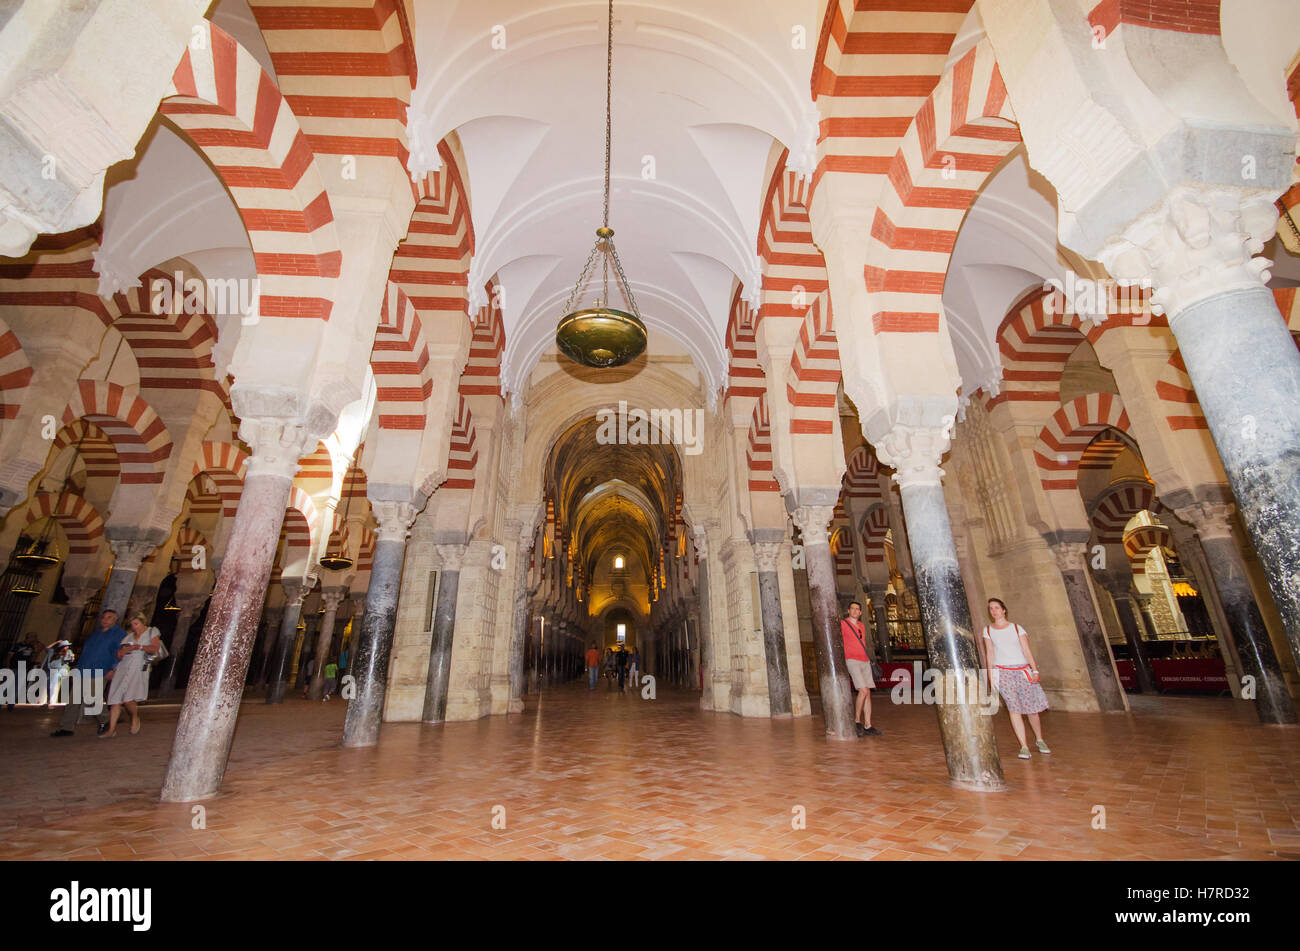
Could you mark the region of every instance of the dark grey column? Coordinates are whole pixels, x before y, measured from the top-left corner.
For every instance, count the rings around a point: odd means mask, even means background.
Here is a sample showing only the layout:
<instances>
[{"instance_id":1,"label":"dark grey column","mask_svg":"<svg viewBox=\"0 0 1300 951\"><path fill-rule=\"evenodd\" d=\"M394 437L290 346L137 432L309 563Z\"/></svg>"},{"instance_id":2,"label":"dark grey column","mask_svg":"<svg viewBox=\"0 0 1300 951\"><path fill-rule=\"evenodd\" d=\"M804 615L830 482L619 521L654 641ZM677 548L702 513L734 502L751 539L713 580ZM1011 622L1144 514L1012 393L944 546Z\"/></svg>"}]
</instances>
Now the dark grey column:
<instances>
[{"instance_id":1,"label":"dark grey column","mask_svg":"<svg viewBox=\"0 0 1300 951\"><path fill-rule=\"evenodd\" d=\"M118 538L110 541L110 547L114 555L114 560L101 601L101 610L112 610L117 612L120 624L126 629L128 620L128 604L135 585L139 569L145 559L157 546L155 542L134 538Z\"/></svg>"},{"instance_id":2,"label":"dark grey column","mask_svg":"<svg viewBox=\"0 0 1300 951\"><path fill-rule=\"evenodd\" d=\"M285 600L275 652L273 656L269 683L265 701L268 705L283 703L298 635L297 626L301 617L302 604L314 583L314 579L297 580L293 579L281 580L285 595Z\"/></svg>"},{"instance_id":3,"label":"dark grey column","mask_svg":"<svg viewBox=\"0 0 1300 951\"><path fill-rule=\"evenodd\" d=\"M283 614L283 605L272 608L266 608L263 615L265 622L265 634L262 647L261 668L258 677L258 686L265 687L271 674L272 660L279 641L279 634L280 624Z\"/></svg>"},{"instance_id":4,"label":"dark grey column","mask_svg":"<svg viewBox=\"0 0 1300 951\"><path fill-rule=\"evenodd\" d=\"M803 544L813 618L814 648L818 666L820 698L827 736L847 740L856 738L852 688L843 651L833 559L829 545L828 529L833 513L832 505L799 505L792 514L795 524L799 526Z\"/></svg>"},{"instance_id":5,"label":"dark grey column","mask_svg":"<svg viewBox=\"0 0 1300 951\"><path fill-rule=\"evenodd\" d=\"M980 674L978 650L943 491L939 462L950 441L945 429L897 425L876 444L879 459L895 467L912 561L930 666L954 681L957 703L938 703L936 707L950 780L960 787L983 791L1001 790L1004 784L991 718L981 711L977 690Z\"/></svg>"},{"instance_id":6,"label":"dark grey column","mask_svg":"<svg viewBox=\"0 0 1300 951\"><path fill-rule=\"evenodd\" d=\"M60 582L68 599L61 623L58 637L70 642L76 652L80 653L81 643L80 635L86 605L92 595L98 590L100 583L99 578L82 578L64 577Z\"/></svg>"},{"instance_id":7,"label":"dark grey column","mask_svg":"<svg viewBox=\"0 0 1300 951\"><path fill-rule=\"evenodd\" d=\"M521 523L507 523L507 530L514 528L519 539L515 554L514 597L508 663L509 695L507 713L520 713L524 711L525 677L525 646L527 638L529 618L528 606L531 595L528 586L529 562L534 537L532 528L525 530Z\"/></svg>"},{"instance_id":8,"label":"dark grey column","mask_svg":"<svg viewBox=\"0 0 1300 951\"><path fill-rule=\"evenodd\" d=\"M167 670L159 690L159 697L169 697L174 693L177 670L183 656L184 649L188 640L189 629L194 620L196 614L201 608L206 596L178 598L179 611L171 645L169 649L170 655L166 662Z\"/></svg>"},{"instance_id":9,"label":"dark grey column","mask_svg":"<svg viewBox=\"0 0 1300 951\"><path fill-rule=\"evenodd\" d=\"M282 435L302 431L253 421L243 430L258 437L244 482L222 569L218 577L178 722L160 798L167 802L188 802L213 796L219 791L240 706L249 660L298 460L309 437L283 442Z\"/></svg>"},{"instance_id":10,"label":"dark grey column","mask_svg":"<svg viewBox=\"0 0 1300 951\"><path fill-rule=\"evenodd\" d=\"M428 723L439 723L445 719L456 614L459 576L467 546L462 544L442 544L437 546L442 565L439 577L439 587L435 613L422 720Z\"/></svg>"},{"instance_id":11,"label":"dark grey column","mask_svg":"<svg viewBox=\"0 0 1300 951\"><path fill-rule=\"evenodd\" d=\"M792 716L791 693L777 566L781 548L780 540L785 531L777 529L757 529L750 533L757 567L762 627L771 717L784 718ZM767 539L769 534L777 537Z\"/></svg>"},{"instance_id":12,"label":"dark grey column","mask_svg":"<svg viewBox=\"0 0 1300 951\"><path fill-rule=\"evenodd\" d=\"M320 700L324 697L325 678L325 667L329 661L337 617L337 609L347 595L346 589L339 587L334 587L327 590L322 590L321 597L325 609L316 641L315 650L316 661L308 691L308 698L312 700Z\"/></svg>"},{"instance_id":13,"label":"dark grey column","mask_svg":"<svg viewBox=\"0 0 1300 951\"><path fill-rule=\"evenodd\" d=\"M378 500L371 497L371 506L379 523L364 615L357 644L349 659L349 674L354 677L355 697L348 704L342 742L346 748L377 745L386 689L407 535L417 513L415 505L407 501Z\"/></svg>"},{"instance_id":14,"label":"dark grey column","mask_svg":"<svg viewBox=\"0 0 1300 951\"><path fill-rule=\"evenodd\" d=\"M1132 575L1129 570L1118 570L1098 571L1094 576L1111 596L1134 666L1140 692L1147 694L1158 694L1158 687L1150 663L1149 653L1143 635L1143 627L1132 592Z\"/></svg>"},{"instance_id":15,"label":"dark grey column","mask_svg":"<svg viewBox=\"0 0 1300 951\"><path fill-rule=\"evenodd\" d=\"M698 559L696 589L701 624L700 633L700 659L703 688L700 707L705 710L713 710L713 700L712 679L714 666L712 636L707 532L697 529L693 536L693 542ZM642 650L642 663L645 664L645 652Z\"/></svg>"},{"instance_id":16,"label":"dark grey column","mask_svg":"<svg viewBox=\"0 0 1300 951\"><path fill-rule=\"evenodd\" d=\"M883 587L871 587L869 594L873 610L875 626L875 636L882 664L891 662L891 650L889 642L888 617L886 598L887 590Z\"/></svg>"},{"instance_id":17,"label":"dark grey column","mask_svg":"<svg viewBox=\"0 0 1300 951\"><path fill-rule=\"evenodd\" d=\"M1055 558L1070 605L1087 669L1101 712L1126 712L1128 708L1127 700L1117 676L1107 636L1097 614L1087 576L1087 537L1079 540L1061 532L1055 537L1046 538Z\"/></svg>"},{"instance_id":18,"label":"dark grey column","mask_svg":"<svg viewBox=\"0 0 1300 951\"><path fill-rule=\"evenodd\" d=\"M1235 642L1244 674L1255 678L1256 711L1263 724L1297 723L1297 715L1283 672L1249 582L1246 566L1231 530L1231 507L1225 503L1202 502L1177 509L1176 515L1196 528L1211 575Z\"/></svg>"}]
</instances>

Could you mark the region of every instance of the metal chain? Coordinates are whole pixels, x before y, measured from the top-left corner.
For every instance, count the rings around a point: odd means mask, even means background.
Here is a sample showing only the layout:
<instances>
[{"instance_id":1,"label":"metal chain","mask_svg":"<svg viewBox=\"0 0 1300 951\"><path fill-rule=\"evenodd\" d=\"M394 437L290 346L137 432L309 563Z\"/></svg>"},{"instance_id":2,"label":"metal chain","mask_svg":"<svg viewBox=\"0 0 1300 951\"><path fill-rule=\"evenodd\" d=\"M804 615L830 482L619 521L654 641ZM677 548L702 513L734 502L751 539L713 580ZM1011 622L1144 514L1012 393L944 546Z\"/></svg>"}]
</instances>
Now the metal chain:
<instances>
[{"instance_id":1,"label":"metal chain","mask_svg":"<svg viewBox=\"0 0 1300 951\"><path fill-rule=\"evenodd\" d=\"M609 242L609 256L613 259L619 283L626 297L630 311L638 320L642 319L630 286L623 271L620 260L614 248L612 238Z\"/></svg>"},{"instance_id":2,"label":"metal chain","mask_svg":"<svg viewBox=\"0 0 1300 951\"><path fill-rule=\"evenodd\" d=\"M573 312L575 303L579 300L582 291L587 283L597 256L600 252L600 246L599 241L593 248L579 276L572 292L566 303L563 313L567 314Z\"/></svg>"},{"instance_id":3,"label":"metal chain","mask_svg":"<svg viewBox=\"0 0 1300 951\"><path fill-rule=\"evenodd\" d=\"M611 147L612 125L611 117L612 107L612 44L613 0L609 0L608 7L607 52L607 92L605 146L604 181L604 202L603 223L604 227L609 228L610 187L611 175Z\"/></svg>"}]
</instances>

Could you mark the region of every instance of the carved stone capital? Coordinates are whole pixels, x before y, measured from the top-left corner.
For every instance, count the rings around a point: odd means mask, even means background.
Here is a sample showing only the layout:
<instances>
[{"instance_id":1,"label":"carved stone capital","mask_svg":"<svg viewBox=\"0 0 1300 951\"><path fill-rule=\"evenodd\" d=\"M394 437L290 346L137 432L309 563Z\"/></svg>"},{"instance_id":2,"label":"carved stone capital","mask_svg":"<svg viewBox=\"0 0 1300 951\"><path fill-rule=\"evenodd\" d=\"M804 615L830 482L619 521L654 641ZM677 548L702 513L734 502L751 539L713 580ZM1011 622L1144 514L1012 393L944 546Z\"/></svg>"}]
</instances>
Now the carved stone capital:
<instances>
[{"instance_id":1,"label":"carved stone capital","mask_svg":"<svg viewBox=\"0 0 1300 951\"><path fill-rule=\"evenodd\" d=\"M314 578L301 580L292 579L282 580L281 584L285 594L285 606L301 606L306 597L314 586Z\"/></svg>"},{"instance_id":2,"label":"carved stone capital","mask_svg":"<svg viewBox=\"0 0 1300 951\"><path fill-rule=\"evenodd\" d=\"M238 435L252 450L245 477L256 475L273 475L292 480L297 473L299 459L317 443L317 438L305 426L293 421L274 417L249 417L242 419Z\"/></svg>"},{"instance_id":3,"label":"carved stone capital","mask_svg":"<svg viewBox=\"0 0 1300 951\"><path fill-rule=\"evenodd\" d=\"M442 565L442 570L459 572L463 567L465 556L469 546L464 544L439 544L435 546Z\"/></svg>"},{"instance_id":4,"label":"carved stone capital","mask_svg":"<svg viewBox=\"0 0 1300 951\"><path fill-rule=\"evenodd\" d=\"M897 423L875 446L877 456L881 462L895 469L894 480L902 487L926 485L941 486L944 473L939 464L950 443L954 419L949 417L943 427L928 426L917 427Z\"/></svg>"},{"instance_id":5,"label":"carved stone capital","mask_svg":"<svg viewBox=\"0 0 1300 951\"><path fill-rule=\"evenodd\" d=\"M157 546L154 542L144 539L119 538L108 541L114 556L114 562L113 566L114 570L138 571L144 560L154 551Z\"/></svg>"},{"instance_id":6,"label":"carved stone capital","mask_svg":"<svg viewBox=\"0 0 1300 951\"><path fill-rule=\"evenodd\" d=\"M780 543L764 542L755 542L753 546L756 567L759 572L772 572L776 571L781 548Z\"/></svg>"},{"instance_id":7,"label":"carved stone capital","mask_svg":"<svg viewBox=\"0 0 1300 951\"><path fill-rule=\"evenodd\" d=\"M336 612L340 605L347 597L348 593L345 589L339 588L331 588L329 589L322 589L321 596L321 603L327 612Z\"/></svg>"},{"instance_id":8,"label":"carved stone capital","mask_svg":"<svg viewBox=\"0 0 1300 951\"><path fill-rule=\"evenodd\" d=\"M65 576L61 580L61 585L68 598L68 605L72 607L83 607L93 594L97 592L102 582L102 578L74 578Z\"/></svg>"},{"instance_id":9,"label":"carved stone capital","mask_svg":"<svg viewBox=\"0 0 1300 951\"><path fill-rule=\"evenodd\" d=\"M1059 570L1063 572L1076 570L1081 571L1085 569L1087 561L1088 546L1086 542L1064 541L1058 541L1049 545Z\"/></svg>"},{"instance_id":10,"label":"carved stone capital","mask_svg":"<svg viewBox=\"0 0 1300 951\"><path fill-rule=\"evenodd\" d=\"M700 529L693 534L692 541L696 556L699 561L705 561L708 556L708 542L707 533Z\"/></svg>"},{"instance_id":11,"label":"carved stone capital","mask_svg":"<svg viewBox=\"0 0 1300 951\"><path fill-rule=\"evenodd\" d=\"M805 547L829 544L828 529L834 513L834 507L830 505L800 505L791 513L791 517L800 530L801 536Z\"/></svg>"},{"instance_id":12,"label":"carved stone capital","mask_svg":"<svg viewBox=\"0 0 1300 951\"><path fill-rule=\"evenodd\" d=\"M1133 221L1122 234L1108 241L1097 257L1117 279L1149 283L1152 287L1152 312L1168 314L1171 320L1194 303L1228 291L1263 287L1269 279L1270 260L1256 256L1275 232L1279 212L1266 194L1240 189L1203 186L1181 186L1171 190L1159 206Z\"/></svg>"},{"instance_id":13,"label":"carved stone capital","mask_svg":"<svg viewBox=\"0 0 1300 951\"><path fill-rule=\"evenodd\" d=\"M1179 519L1193 526L1202 540L1207 540L1232 536L1232 515L1235 507L1231 503L1210 501L1200 501L1173 510Z\"/></svg>"},{"instance_id":14,"label":"carved stone capital","mask_svg":"<svg viewBox=\"0 0 1300 951\"><path fill-rule=\"evenodd\" d=\"M410 531L418 512L414 504L408 501L370 499L373 514L377 520L376 537L378 541L393 541L404 542Z\"/></svg>"}]
</instances>

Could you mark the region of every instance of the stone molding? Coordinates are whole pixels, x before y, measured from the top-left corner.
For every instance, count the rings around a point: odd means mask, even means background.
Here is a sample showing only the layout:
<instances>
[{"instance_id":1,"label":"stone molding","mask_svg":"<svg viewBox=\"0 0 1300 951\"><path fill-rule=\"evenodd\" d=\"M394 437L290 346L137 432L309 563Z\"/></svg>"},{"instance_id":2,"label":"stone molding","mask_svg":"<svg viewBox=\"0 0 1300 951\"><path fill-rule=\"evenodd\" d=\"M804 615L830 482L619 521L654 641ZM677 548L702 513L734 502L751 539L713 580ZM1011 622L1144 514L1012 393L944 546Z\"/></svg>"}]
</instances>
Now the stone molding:
<instances>
[{"instance_id":1,"label":"stone molding","mask_svg":"<svg viewBox=\"0 0 1300 951\"><path fill-rule=\"evenodd\" d=\"M1230 291L1265 287L1272 261L1257 256L1276 231L1278 212L1269 197L1257 191L1212 186L1180 186L1170 191L1159 206L1135 219L1122 233L1108 241L1097 257L1116 278L1153 284L1152 312L1168 314L1171 322L1191 305Z\"/></svg>"},{"instance_id":2,"label":"stone molding","mask_svg":"<svg viewBox=\"0 0 1300 951\"><path fill-rule=\"evenodd\" d=\"M894 480L903 488L914 486L941 486L944 473L939 464L950 445L954 418L949 417L942 427L896 424L875 446L879 460L895 469Z\"/></svg>"}]
</instances>

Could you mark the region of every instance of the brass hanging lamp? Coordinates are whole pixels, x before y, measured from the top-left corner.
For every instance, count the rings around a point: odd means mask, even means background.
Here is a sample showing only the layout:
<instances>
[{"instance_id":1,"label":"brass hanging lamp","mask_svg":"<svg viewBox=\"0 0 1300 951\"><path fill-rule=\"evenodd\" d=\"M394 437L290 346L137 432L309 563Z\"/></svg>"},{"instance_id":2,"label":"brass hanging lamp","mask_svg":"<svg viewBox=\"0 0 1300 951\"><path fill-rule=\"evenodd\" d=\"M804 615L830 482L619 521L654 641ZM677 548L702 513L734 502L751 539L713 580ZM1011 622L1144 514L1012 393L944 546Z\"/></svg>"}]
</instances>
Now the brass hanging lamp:
<instances>
[{"instance_id":1,"label":"brass hanging lamp","mask_svg":"<svg viewBox=\"0 0 1300 951\"><path fill-rule=\"evenodd\" d=\"M346 497L344 514L340 528L336 533L332 533L327 543L326 550L319 560L320 566L330 571L341 571L351 567L355 563L347 552L346 538L348 517L350 512L351 493L347 489L347 474L349 470L345 470L345 474L342 487L342 492Z\"/></svg>"},{"instance_id":2,"label":"brass hanging lamp","mask_svg":"<svg viewBox=\"0 0 1300 951\"><path fill-rule=\"evenodd\" d=\"M637 358L645 350L647 339L646 330L630 287L624 274L613 240L614 231L609 225L611 162L612 46L613 0L609 0L607 39L607 86L603 207L603 225L596 230L597 240L566 304L556 330L556 345L561 352L580 365L600 368L621 366ZM598 259L602 270L600 294L590 307L579 307L587 286L592 281ZM611 263L617 288L627 302L628 311L611 308L609 293Z\"/></svg>"}]
</instances>

